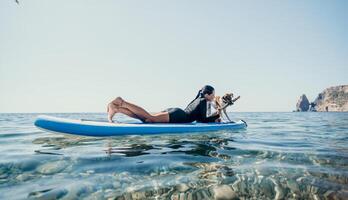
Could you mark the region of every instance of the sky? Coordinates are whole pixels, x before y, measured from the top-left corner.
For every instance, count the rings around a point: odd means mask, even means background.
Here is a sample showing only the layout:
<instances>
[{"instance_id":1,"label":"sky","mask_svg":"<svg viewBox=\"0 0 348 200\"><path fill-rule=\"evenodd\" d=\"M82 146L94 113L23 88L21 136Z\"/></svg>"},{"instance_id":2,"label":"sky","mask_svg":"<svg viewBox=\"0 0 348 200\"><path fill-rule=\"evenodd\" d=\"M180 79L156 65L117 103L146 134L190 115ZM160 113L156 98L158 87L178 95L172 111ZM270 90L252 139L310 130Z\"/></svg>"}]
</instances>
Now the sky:
<instances>
[{"instance_id":1,"label":"sky","mask_svg":"<svg viewBox=\"0 0 348 200\"><path fill-rule=\"evenodd\" d=\"M208 84L214 87L218 96L230 91L242 98L228 111L235 112L273 112L294 110L297 101L302 94L306 94L310 101L314 100L318 94L327 87L348 84L348 1L309 1L251 1L247 0L235 1L178 0L174 1L150 0L145 1L83 0L20 0L19 6L12 0L0 0L0 113L15 112L105 112L107 103L118 96L143 107L151 112L156 112L171 107L184 107L194 98L201 87Z\"/></svg>"}]
</instances>

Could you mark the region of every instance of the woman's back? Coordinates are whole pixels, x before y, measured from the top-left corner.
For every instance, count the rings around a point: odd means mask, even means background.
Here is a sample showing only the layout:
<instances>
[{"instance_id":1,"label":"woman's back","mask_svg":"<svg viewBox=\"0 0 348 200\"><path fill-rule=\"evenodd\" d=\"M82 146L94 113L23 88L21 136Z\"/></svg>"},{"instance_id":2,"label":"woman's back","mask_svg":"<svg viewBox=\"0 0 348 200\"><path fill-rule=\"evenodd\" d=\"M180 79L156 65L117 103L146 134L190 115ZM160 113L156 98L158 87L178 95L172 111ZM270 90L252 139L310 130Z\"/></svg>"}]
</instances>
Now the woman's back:
<instances>
[{"instance_id":1,"label":"woman's back","mask_svg":"<svg viewBox=\"0 0 348 200\"><path fill-rule=\"evenodd\" d=\"M207 101L205 98L201 97L196 99L192 102L185 108L185 112L186 112L190 121L191 122L195 121L200 122L214 122L218 117L219 119L219 115L212 116L208 117L207 114Z\"/></svg>"}]
</instances>

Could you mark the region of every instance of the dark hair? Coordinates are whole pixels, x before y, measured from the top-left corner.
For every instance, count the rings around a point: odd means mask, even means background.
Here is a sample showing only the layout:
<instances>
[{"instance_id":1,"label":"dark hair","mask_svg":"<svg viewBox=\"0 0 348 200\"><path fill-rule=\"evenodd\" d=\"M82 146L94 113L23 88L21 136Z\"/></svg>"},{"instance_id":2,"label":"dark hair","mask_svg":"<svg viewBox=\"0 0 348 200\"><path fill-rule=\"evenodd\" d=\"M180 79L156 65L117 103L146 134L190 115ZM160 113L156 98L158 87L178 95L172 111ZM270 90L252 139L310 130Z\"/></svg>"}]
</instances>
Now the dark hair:
<instances>
[{"instance_id":1,"label":"dark hair","mask_svg":"<svg viewBox=\"0 0 348 200\"><path fill-rule=\"evenodd\" d=\"M215 90L212 86L208 85L206 85L201 89L199 90L195 98L195 99L192 100L189 104L190 104L196 100L196 99L200 97L204 97L205 94L211 95L214 91Z\"/></svg>"}]
</instances>

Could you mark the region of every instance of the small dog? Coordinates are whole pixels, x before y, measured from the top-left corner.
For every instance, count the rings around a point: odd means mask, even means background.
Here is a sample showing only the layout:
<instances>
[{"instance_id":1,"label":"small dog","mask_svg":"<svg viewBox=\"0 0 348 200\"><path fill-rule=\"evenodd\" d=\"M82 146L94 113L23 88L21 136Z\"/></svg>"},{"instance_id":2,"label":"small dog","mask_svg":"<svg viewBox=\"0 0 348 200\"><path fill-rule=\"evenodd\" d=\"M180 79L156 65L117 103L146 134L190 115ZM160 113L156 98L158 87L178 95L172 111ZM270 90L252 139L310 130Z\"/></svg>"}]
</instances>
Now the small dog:
<instances>
[{"instance_id":1,"label":"small dog","mask_svg":"<svg viewBox=\"0 0 348 200\"><path fill-rule=\"evenodd\" d=\"M221 117L223 117L222 113L223 114L224 114L226 118L227 118L229 122L232 122L228 116L226 111L227 107L233 105L235 101L236 101L241 97L239 96L233 99L233 93L227 93L221 97L220 96L216 96L214 101L215 101L216 108L218 111Z\"/></svg>"}]
</instances>

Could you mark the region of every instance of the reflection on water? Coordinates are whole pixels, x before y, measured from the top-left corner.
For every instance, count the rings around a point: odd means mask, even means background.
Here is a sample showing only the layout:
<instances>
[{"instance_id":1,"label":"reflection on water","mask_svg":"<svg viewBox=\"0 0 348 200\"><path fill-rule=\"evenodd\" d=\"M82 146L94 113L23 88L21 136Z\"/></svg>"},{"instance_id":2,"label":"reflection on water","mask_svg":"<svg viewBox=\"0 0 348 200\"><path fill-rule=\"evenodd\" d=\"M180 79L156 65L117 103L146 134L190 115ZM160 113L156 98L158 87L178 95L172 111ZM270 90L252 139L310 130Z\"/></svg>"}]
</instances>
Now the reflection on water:
<instances>
[{"instance_id":1,"label":"reflection on water","mask_svg":"<svg viewBox=\"0 0 348 200\"><path fill-rule=\"evenodd\" d=\"M164 135L119 137L107 138L77 137L50 133L38 130L32 125L36 115L32 114L0 114L0 199L173 199L348 199L348 113L235 113L231 117L245 119L249 125L248 130L214 132L179 135L172 134ZM83 114L57 114L54 116L103 120L104 114L85 113ZM120 116L120 121L130 121L131 119Z\"/></svg>"}]
</instances>

